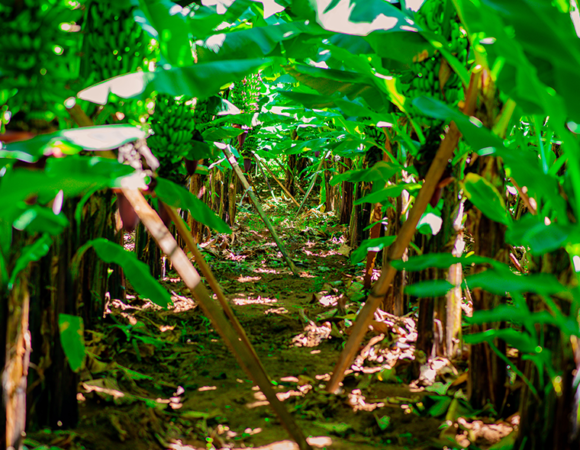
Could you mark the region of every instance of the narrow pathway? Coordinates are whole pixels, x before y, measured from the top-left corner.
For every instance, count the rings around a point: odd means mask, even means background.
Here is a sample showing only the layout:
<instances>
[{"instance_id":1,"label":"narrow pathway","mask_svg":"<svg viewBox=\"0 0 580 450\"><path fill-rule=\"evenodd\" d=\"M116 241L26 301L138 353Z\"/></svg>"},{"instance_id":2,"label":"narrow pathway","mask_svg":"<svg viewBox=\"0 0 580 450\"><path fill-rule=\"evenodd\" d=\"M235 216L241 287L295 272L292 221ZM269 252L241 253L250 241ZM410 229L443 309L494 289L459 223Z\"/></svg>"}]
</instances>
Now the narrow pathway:
<instances>
[{"instance_id":1,"label":"narrow pathway","mask_svg":"<svg viewBox=\"0 0 580 450\"><path fill-rule=\"evenodd\" d=\"M302 272L300 279L291 275L268 233L251 212L241 212L233 237L219 236L203 246L204 253L284 402L315 447L332 449L409 448L429 448L439 437L442 419L425 414L428 393L404 384L413 358L414 322L410 319L399 320L387 315L375 323L353 371L345 377L343 393L328 395L322 388L329 377L364 295L360 275L363 269L351 266L343 253L343 227L335 224L332 214L309 212L297 219L292 216L290 206L265 204L265 208ZM80 400L81 421L78 429L50 435L51 441L42 433L29 433L30 443L39 442L69 449L175 449L258 448L280 450L294 448L260 392L247 377L199 309L178 277L170 272L162 284L173 294L174 307L166 311L129 294L127 304L113 299L104 329L88 333L87 347L91 355L82 377Z\"/></svg>"}]
</instances>

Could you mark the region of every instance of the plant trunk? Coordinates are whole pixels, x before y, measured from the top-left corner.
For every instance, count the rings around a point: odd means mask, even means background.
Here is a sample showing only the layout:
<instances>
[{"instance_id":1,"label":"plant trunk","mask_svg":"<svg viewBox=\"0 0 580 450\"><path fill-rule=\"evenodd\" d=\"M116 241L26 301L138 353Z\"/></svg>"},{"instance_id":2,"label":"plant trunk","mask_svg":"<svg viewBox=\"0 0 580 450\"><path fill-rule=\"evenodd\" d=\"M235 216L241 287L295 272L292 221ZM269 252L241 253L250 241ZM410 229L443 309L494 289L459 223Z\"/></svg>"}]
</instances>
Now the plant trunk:
<instances>
[{"instance_id":1,"label":"plant trunk","mask_svg":"<svg viewBox=\"0 0 580 450\"><path fill-rule=\"evenodd\" d=\"M378 252L374 251L369 251L367 254L365 271L363 284L365 289L371 289L372 276ZM381 203L375 203L372 212L370 216L370 224L381 220L382 216L381 207ZM379 238L381 231L381 223L378 223L371 228L369 238L372 239Z\"/></svg>"},{"instance_id":2,"label":"plant trunk","mask_svg":"<svg viewBox=\"0 0 580 450\"><path fill-rule=\"evenodd\" d=\"M335 187L330 185L330 179L332 178L332 174L331 170L333 162L333 158L332 157L324 162L324 169L325 167L324 175L324 179L326 194L326 200L325 204L326 212L334 211L334 206L335 208L334 201L335 197L334 193Z\"/></svg>"},{"instance_id":3,"label":"plant trunk","mask_svg":"<svg viewBox=\"0 0 580 450\"><path fill-rule=\"evenodd\" d=\"M296 163L297 159L296 155L289 155L285 169L285 187L292 196L296 196L295 183L295 179L294 181L296 167Z\"/></svg>"},{"instance_id":4,"label":"plant trunk","mask_svg":"<svg viewBox=\"0 0 580 450\"><path fill-rule=\"evenodd\" d=\"M539 393L536 397L526 384L523 389L520 402L520 425L517 439L513 449L532 450L548 449L555 450L575 450L580 448L580 435L578 427L578 401L579 395L575 380L580 370L580 343L575 335L569 339L554 325L544 325L537 331L544 336L544 348L552 353L552 366L561 379L551 380L546 372L539 373L536 365L530 360L526 361L525 375ZM570 256L562 249L537 259L538 272L560 274L559 280L565 287L575 284L575 277L570 266ZM531 311L537 312L546 311L546 302L534 295L527 301ZM566 317L573 313L570 303L560 299L553 299ZM559 387L559 392L556 392L555 385ZM551 386L554 381L555 386Z\"/></svg>"},{"instance_id":5,"label":"plant trunk","mask_svg":"<svg viewBox=\"0 0 580 450\"><path fill-rule=\"evenodd\" d=\"M404 292L407 278L407 274L405 270L397 272L385 298L382 305L384 311L399 316L404 316L407 312L408 299ZM387 236L397 236L401 226L400 218L402 214L405 201L404 193L395 199L395 208L388 208L387 213L388 226L386 233ZM383 266L387 264L388 248L383 250ZM408 250L406 250L402 260L408 260Z\"/></svg>"},{"instance_id":6,"label":"plant trunk","mask_svg":"<svg viewBox=\"0 0 580 450\"><path fill-rule=\"evenodd\" d=\"M157 279L161 277L162 273L162 256L155 242L141 223L140 222L135 231L135 250L137 258L149 266L152 276Z\"/></svg>"},{"instance_id":7,"label":"plant trunk","mask_svg":"<svg viewBox=\"0 0 580 450\"><path fill-rule=\"evenodd\" d=\"M27 380L30 358L29 308L29 296L28 281L29 271L25 270L20 275L10 293L2 299L2 304L7 306L3 316L5 320L2 330L3 340L6 345L1 348L5 356L3 360L2 387L3 407L0 416L4 417L4 426L2 446L17 449L21 448L26 422L26 400Z\"/></svg>"},{"instance_id":8,"label":"plant trunk","mask_svg":"<svg viewBox=\"0 0 580 450\"><path fill-rule=\"evenodd\" d=\"M199 199L203 198L205 191L205 187L202 179L200 174L195 174L190 177L189 191ZM194 219L192 215L188 213L187 223L191 231L192 235L197 243L203 243L202 234L202 225Z\"/></svg>"},{"instance_id":9,"label":"plant trunk","mask_svg":"<svg viewBox=\"0 0 580 450\"><path fill-rule=\"evenodd\" d=\"M60 314L79 315L78 294L75 289L78 285L73 278L70 270L72 259L81 243L76 234L76 223L74 217L76 202L65 201L63 210L72 225L56 238L49 252L32 270L31 297L30 324L32 349L31 362L35 370L29 372L28 419L27 423L31 429L46 427L65 429L75 427L78 421L78 404L77 397L78 375L72 371L63 351L58 323ZM92 297L84 300L89 303ZM104 297L105 292L99 293Z\"/></svg>"},{"instance_id":10,"label":"plant trunk","mask_svg":"<svg viewBox=\"0 0 580 450\"><path fill-rule=\"evenodd\" d=\"M351 215L353 208L354 187L354 183L346 181L342 183L342 195L340 207L339 220L339 224L349 224ZM346 158L345 165L341 165L339 172L344 173L352 168L352 160Z\"/></svg>"},{"instance_id":11,"label":"plant trunk","mask_svg":"<svg viewBox=\"0 0 580 450\"><path fill-rule=\"evenodd\" d=\"M500 412L506 396L506 386L507 375L506 364L498 357L487 343L472 345L469 360L468 396L473 407L477 409L483 408L489 401L494 407L496 412ZM472 210L470 220L473 227L472 235L474 239L473 249L476 255L492 258L504 263L508 263L508 254L504 242L505 226L489 219L478 211ZM473 305L473 311L489 310L498 306L503 300L500 296L492 294L481 289L474 289L472 293ZM470 329L471 333L483 332L488 329L503 327L499 322L490 324L472 325ZM504 340L496 340L494 344L502 353L506 353L506 345ZM478 268L475 273L485 270L484 268Z\"/></svg>"}]
</instances>

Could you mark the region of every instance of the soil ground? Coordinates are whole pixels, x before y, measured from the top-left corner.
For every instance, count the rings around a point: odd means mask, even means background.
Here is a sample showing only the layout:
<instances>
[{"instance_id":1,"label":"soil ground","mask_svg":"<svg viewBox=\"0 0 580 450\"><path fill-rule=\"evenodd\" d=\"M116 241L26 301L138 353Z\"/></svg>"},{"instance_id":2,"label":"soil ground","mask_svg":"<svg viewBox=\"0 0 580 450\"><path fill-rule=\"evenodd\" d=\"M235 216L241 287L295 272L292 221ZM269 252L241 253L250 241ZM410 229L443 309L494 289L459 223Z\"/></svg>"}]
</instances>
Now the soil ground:
<instances>
[{"instance_id":1,"label":"soil ground","mask_svg":"<svg viewBox=\"0 0 580 450\"><path fill-rule=\"evenodd\" d=\"M486 448L512 431L512 424L476 417L445 422L450 415L441 398L461 402L466 379L449 361L419 368L413 346L416 338L414 316L399 319L385 314L379 315L338 395L327 394L324 389L365 295L362 289L362 265L351 265L345 243L346 228L336 224L334 214L310 210L295 218L292 204L267 201L264 207L301 272L300 279L291 275L267 230L246 204L240 210L233 236L218 235L203 246L204 253L280 396L314 448L341 449L371 449ZM283 450L296 448L256 386L251 382L202 313L177 275L170 268L161 283L171 292L174 303L167 311L135 296L130 289L125 302L112 298L103 328L85 333L88 356L79 387L80 423L75 430L29 432L27 448L42 444L59 448L95 450L253 448ZM413 380L412 373L421 373L423 382ZM446 396L437 396L438 389L444 389Z\"/></svg>"}]
</instances>

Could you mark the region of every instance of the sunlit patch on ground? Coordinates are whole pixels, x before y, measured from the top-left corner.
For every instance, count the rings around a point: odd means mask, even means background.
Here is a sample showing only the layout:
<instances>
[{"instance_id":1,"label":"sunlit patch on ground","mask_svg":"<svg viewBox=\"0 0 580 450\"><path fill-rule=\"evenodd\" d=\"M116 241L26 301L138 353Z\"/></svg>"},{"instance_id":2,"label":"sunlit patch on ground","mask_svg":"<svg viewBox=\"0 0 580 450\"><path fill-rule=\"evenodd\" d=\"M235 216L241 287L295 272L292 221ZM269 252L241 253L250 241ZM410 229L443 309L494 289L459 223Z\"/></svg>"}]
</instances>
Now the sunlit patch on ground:
<instances>
[{"instance_id":1,"label":"sunlit patch on ground","mask_svg":"<svg viewBox=\"0 0 580 450\"><path fill-rule=\"evenodd\" d=\"M279 273L279 271L274 269L261 268L257 268L253 271L257 273L262 273L275 274Z\"/></svg>"},{"instance_id":2,"label":"sunlit patch on ground","mask_svg":"<svg viewBox=\"0 0 580 450\"><path fill-rule=\"evenodd\" d=\"M258 296L257 297L251 296L245 296L242 294L238 294L238 296L233 299L234 304L241 306L249 305L254 304L269 304L278 302L278 299Z\"/></svg>"},{"instance_id":3,"label":"sunlit patch on ground","mask_svg":"<svg viewBox=\"0 0 580 450\"><path fill-rule=\"evenodd\" d=\"M241 276L237 278L237 281L241 283L246 283L259 281L263 278L261 277L242 276Z\"/></svg>"},{"instance_id":4,"label":"sunlit patch on ground","mask_svg":"<svg viewBox=\"0 0 580 450\"><path fill-rule=\"evenodd\" d=\"M215 386L205 386L198 388L198 390L199 392L210 391L216 390L218 388Z\"/></svg>"},{"instance_id":5,"label":"sunlit patch on ground","mask_svg":"<svg viewBox=\"0 0 580 450\"><path fill-rule=\"evenodd\" d=\"M265 315L272 314L276 314L280 315L287 314L288 312L288 310L286 308L282 307L280 308L271 308L265 311L264 313Z\"/></svg>"}]
</instances>

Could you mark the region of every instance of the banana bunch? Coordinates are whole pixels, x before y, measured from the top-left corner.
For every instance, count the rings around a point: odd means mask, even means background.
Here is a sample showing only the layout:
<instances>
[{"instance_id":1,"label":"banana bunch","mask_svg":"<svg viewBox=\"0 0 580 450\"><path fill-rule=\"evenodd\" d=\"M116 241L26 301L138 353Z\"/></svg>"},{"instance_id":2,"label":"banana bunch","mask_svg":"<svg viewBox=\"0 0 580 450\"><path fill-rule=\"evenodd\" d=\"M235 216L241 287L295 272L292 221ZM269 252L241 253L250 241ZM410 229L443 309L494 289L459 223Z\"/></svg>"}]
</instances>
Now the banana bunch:
<instances>
[{"instance_id":1,"label":"banana bunch","mask_svg":"<svg viewBox=\"0 0 580 450\"><path fill-rule=\"evenodd\" d=\"M385 135L382 129L376 126L366 125L364 131L366 138L374 141L380 148L384 148L384 146L386 139Z\"/></svg>"},{"instance_id":2,"label":"banana bunch","mask_svg":"<svg viewBox=\"0 0 580 450\"><path fill-rule=\"evenodd\" d=\"M76 2L65 2L54 0L8 0L0 2L0 21L2 25L0 36L0 84L3 89L17 89L17 94L6 102L14 118L19 111L23 126L28 126L31 119L38 128L49 127L49 123L57 116L66 117L66 111L62 102L67 98L76 94L68 85L78 77L78 53L80 41L80 28L76 23L81 19L82 11Z\"/></svg>"},{"instance_id":3,"label":"banana bunch","mask_svg":"<svg viewBox=\"0 0 580 450\"><path fill-rule=\"evenodd\" d=\"M433 55L412 63L410 67L410 72L406 78L406 97L412 99L422 95L432 97L455 106L463 97L463 91L459 77L451 68L440 52L436 51ZM468 49L468 40L466 35L461 29L456 17L452 17L448 23L444 24L445 18L444 9L445 3L438 0L425 3L414 18L421 27L441 36L447 40L447 50L457 58L463 65L467 65ZM438 120L425 117L418 111L412 111L420 125L433 126L440 124Z\"/></svg>"},{"instance_id":4,"label":"banana bunch","mask_svg":"<svg viewBox=\"0 0 580 450\"><path fill-rule=\"evenodd\" d=\"M259 109L258 104L260 97L262 82L259 74L253 74L248 76L243 80L234 84L230 92L230 101L244 112L254 112Z\"/></svg>"},{"instance_id":5,"label":"banana bunch","mask_svg":"<svg viewBox=\"0 0 580 450\"><path fill-rule=\"evenodd\" d=\"M112 77L136 71L140 69L146 69L155 49L151 45L151 40L135 20L133 16L134 8L120 8L113 2L105 0L92 0L87 4L83 32L85 36L83 44L83 63L82 72L88 86Z\"/></svg>"},{"instance_id":6,"label":"banana bunch","mask_svg":"<svg viewBox=\"0 0 580 450\"><path fill-rule=\"evenodd\" d=\"M259 148L259 143L260 139L258 138L259 132L260 134L261 124L252 128L248 131L248 135L245 140L243 148L243 153L248 153L253 151Z\"/></svg>"},{"instance_id":7,"label":"banana bunch","mask_svg":"<svg viewBox=\"0 0 580 450\"><path fill-rule=\"evenodd\" d=\"M157 94L154 113L149 119L150 127L154 134L147 141L149 147L160 162L158 174L163 177L178 183L182 183L187 175L182 163L184 158L188 156L193 147L192 139L195 128L194 110L190 99L178 99L166 94Z\"/></svg>"},{"instance_id":8,"label":"banana bunch","mask_svg":"<svg viewBox=\"0 0 580 450\"><path fill-rule=\"evenodd\" d=\"M196 100L195 108L194 113L194 119L196 124L198 124L198 129L202 125L208 124L213 120L213 116L209 110L209 99L204 100Z\"/></svg>"}]
</instances>

